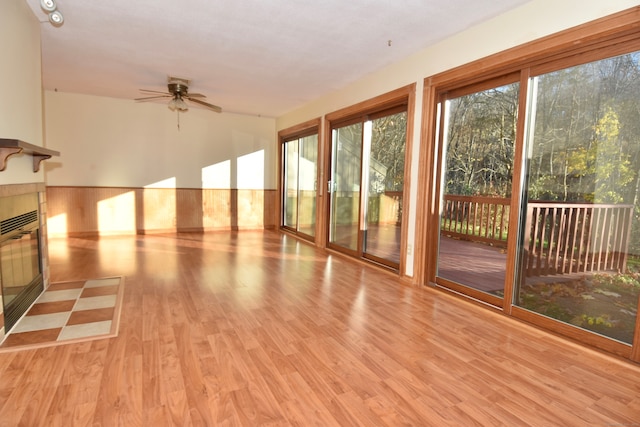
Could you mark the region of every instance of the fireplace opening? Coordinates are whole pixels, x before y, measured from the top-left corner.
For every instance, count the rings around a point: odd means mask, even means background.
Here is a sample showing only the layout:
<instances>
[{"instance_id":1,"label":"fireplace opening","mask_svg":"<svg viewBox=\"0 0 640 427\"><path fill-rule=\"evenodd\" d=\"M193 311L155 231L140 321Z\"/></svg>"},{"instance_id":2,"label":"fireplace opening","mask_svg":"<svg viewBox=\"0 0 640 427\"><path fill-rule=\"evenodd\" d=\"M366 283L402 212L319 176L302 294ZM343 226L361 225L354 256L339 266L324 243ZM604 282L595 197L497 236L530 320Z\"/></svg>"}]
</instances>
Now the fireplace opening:
<instances>
[{"instance_id":1,"label":"fireplace opening","mask_svg":"<svg viewBox=\"0 0 640 427\"><path fill-rule=\"evenodd\" d=\"M40 250L40 238L38 204L38 197L37 193L7 197L0 199L0 284L4 309L5 327L5 333L10 330L42 292L44 288Z\"/></svg>"}]
</instances>

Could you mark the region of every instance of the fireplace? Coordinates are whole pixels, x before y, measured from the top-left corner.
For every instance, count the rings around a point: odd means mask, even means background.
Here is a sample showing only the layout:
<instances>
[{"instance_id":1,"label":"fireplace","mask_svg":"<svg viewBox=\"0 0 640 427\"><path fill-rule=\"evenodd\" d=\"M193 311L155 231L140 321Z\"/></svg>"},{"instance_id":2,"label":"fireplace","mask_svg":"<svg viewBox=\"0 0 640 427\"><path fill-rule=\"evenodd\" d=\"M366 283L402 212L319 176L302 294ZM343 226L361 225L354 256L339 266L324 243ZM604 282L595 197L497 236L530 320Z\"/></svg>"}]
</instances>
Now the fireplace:
<instances>
[{"instance_id":1,"label":"fireplace","mask_svg":"<svg viewBox=\"0 0 640 427\"><path fill-rule=\"evenodd\" d=\"M4 310L5 332L9 331L37 298L44 289L41 258L39 206L38 193L30 193L0 198L0 286L2 290L2 299Z\"/></svg>"}]
</instances>

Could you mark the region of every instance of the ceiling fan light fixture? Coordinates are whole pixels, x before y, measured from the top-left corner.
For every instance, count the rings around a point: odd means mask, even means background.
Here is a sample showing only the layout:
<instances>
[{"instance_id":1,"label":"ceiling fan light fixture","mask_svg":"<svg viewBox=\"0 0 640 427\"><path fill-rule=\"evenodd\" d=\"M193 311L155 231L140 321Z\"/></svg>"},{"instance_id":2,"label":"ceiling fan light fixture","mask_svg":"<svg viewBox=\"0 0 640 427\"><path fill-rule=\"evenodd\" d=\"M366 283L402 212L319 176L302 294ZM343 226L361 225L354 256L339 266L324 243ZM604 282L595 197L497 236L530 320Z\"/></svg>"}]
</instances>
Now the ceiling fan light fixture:
<instances>
[{"instance_id":1,"label":"ceiling fan light fixture","mask_svg":"<svg viewBox=\"0 0 640 427\"><path fill-rule=\"evenodd\" d=\"M63 24L64 20L64 18L60 11L56 10L49 14L49 21L55 26L59 26Z\"/></svg>"},{"instance_id":2,"label":"ceiling fan light fixture","mask_svg":"<svg viewBox=\"0 0 640 427\"><path fill-rule=\"evenodd\" d=\"M186 111L188 110L188 106L185 102L180 96L177 96L170 100L168 104L168 108L172 111L178 110L179 111Z\"/></svg>"},{"instance_id":3,"label":"ceiling fan light fixture","mask_svg":"<svg viewBox=\"0 0 640 427\"><path fill-rule=\"evenodd\" d=\"M180 111L186 111L188 110L188 106L184 100L180 97L177 97L176 102L176 108Z\"/></svg>"}]
</instances>

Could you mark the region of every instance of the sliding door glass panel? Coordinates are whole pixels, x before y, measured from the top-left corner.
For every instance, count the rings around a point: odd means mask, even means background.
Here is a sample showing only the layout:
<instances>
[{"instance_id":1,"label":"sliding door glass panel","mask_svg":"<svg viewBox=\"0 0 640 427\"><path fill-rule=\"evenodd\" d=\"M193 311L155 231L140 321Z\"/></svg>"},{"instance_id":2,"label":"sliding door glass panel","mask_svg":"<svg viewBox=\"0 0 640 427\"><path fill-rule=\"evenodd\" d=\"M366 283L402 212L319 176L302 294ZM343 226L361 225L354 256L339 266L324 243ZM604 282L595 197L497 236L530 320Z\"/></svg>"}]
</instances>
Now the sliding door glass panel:
<instances>
[{"instance_id":1,"label":"sliding door glass panel","mask_svg":"<svg viewBox=\"0 0 640 427\"><path fill-rule=\"evenodd\" d=\"M317 165L318 151L318 135L314 134L300 139L298 170L298 231L310 236L315 236L316 218Z\"/></svg>"},{"instance_id":2,"label":"sliding door glass panel","mask_svg":"<svg viewBox=\"0 0 640 427\"><path fill-rule=\"evenodd\" d=\"M367 254L390 261L396 264L400 263L400 236L402 217L402 213L406 135L406 112L402 112L375 119L370 122L371 131L370 144L364 143L368 153L368 173L364 175L368 180L367 186L368 190L365 203L366 211L366 232L363 251Z\"/></svg>"},{"instance_id":3,"label":"sliding door glass panel","mask_svg":"<svg viewBox=\"0 0 640 427\"><path fill-rule=\"evenodd\" d=\"M284 159L284 189L285 193L283 199L284 211L283 225L297 230L298 206L298 138L285 142L283 151Z\"/></svg>"},{"instance_id":4,"label":"sliding door glass panel","mask_svg":"<svg viewBox=\"0 0 640 427\"><path fill-rule=\"evenodd\" d=\"M450 99L446 102L444 112L445 116L441 192L441 228L438 257L438 277L477 291L499 297L503 297L507 261L506 250L509 227L509 214L511 198L512 172L517 115L519 84L514 83Z\"/></svg>"},{"instance_id":5,"label":"sliding door glass panel","mask_svg":"<svg viewBox=\"0 0 640 427\"><path fill-rule=\"evenodd\" d=\"M354 251L358 251L361 175L362 144L363 124L359 122L354 124L334 129L332 135L331 178L329 182L330 206L329 243Z\"/></svg>"},{"instance_id":6,"label":"sliding door glass panel","mask_svg":"<svg viewBox=\"0 0 640 427\"><path fill-rule=\"evenodd\" d=\"M521 223L519 278L516 288L515 303L524 308L566 323L628 344L632 343L638 310L638 297L640 290L640 228L638 222L640 208L640 53L633 53L565 69L536 77L531 80L531 88L526 171L526 202Z\"/></svg>"}]
</instances>

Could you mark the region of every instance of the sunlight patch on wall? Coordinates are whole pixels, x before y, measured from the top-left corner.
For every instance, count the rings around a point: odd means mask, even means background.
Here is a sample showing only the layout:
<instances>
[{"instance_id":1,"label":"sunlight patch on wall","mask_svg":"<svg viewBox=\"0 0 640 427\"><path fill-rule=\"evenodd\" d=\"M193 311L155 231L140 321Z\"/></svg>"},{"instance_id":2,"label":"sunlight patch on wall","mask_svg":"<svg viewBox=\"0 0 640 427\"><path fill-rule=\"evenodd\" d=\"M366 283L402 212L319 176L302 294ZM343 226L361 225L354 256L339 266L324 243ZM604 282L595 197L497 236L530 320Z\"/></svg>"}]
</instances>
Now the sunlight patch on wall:
<instances>
[{"instance_id":1,"label":"sunlight patch on wall","mask_svg":"<svg viewBox=\"0 0 640 427\"><path fill-rule=\"evenodd\" d=\"M264 172L265 168L264 159L264 150L260 150L237 158L237 189L264 189Z\"/></svg>"},{"instance_id":2,"label":"sunlight patch on wall","mask_svg":"<svg viewBox=\"0 0 640 427\"><path fill-rule=\"evenodd\" d=\"M176 188L176 181L177 183L176 177L172 177L150 184L147 185L143 188Z\"/></svg>"},{"instance_id":3,"label":"sunlight patch on wall","mask_svg":"<svg viewBox=\"0 0 640 427\"><path fill-rule=\"evenodd\" d=\"M136 230L136 220L135 194L132 190L120 195L103 200L98 202L98 228L99 234L135 234Z\"/></svg>"},{"instance_id":4,"label":"sunlight patch on wall","mask_svg":"<svg viewBox=\"0 0 640 427\"><path fill-rule=\"evenodd\" d=\"M66 235L68 231L67 222L67 213L63 213L58 215L47 217L47 232L49 236Z\"/></svg>"},{"instance_id":5,"label":"sunlight patch on wall","mask_svg":"<svg viewBox=\"0 0 640 427\"><path fill-rule=\"evenodd\" d=\"M226 160L221 162L202 168L202 188L219 189L227 189L231 188L231 160Z\"/></svg>"},{"instance_id":6,"label":"sunlight patch on wall","mask_svg":"<svg viewBox=\"0 0 640 427\"><path fill-rule=\"evenodd\" d=\"M146 185L142 191L142 211L140 215L141 224L137 225L143 229L152 230L171 230L175 229L177 220L177 199L176 194L177 180L176 176L165 179Z\"/></svg>"}]
</instances>

